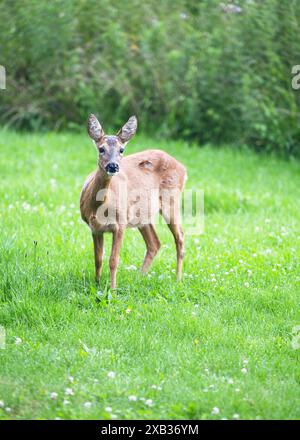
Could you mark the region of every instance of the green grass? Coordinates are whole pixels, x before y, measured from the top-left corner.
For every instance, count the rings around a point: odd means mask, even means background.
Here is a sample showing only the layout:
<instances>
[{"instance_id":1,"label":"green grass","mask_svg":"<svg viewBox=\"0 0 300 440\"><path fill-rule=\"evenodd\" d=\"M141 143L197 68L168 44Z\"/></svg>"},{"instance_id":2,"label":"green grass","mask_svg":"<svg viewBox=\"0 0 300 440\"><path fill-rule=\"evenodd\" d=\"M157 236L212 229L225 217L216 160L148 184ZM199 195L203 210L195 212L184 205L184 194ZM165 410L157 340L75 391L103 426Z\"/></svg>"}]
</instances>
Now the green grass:
<instances>
[{"instance_id":1,"label":"green grass","mask_svg":"<svg viewBox=\"0 0 300 440\"><path fill-rule=\"evenodd\" d=\"M131 230L127 231L121 254L117 293L110 293L107 261L112 237L106 235L105 266L100 290L94 282L92 241L89 230L80 219L78 207L79 194L86 175L95 168L96 154L86 135L59 134L24 135L1 131L0 136L0 223L0 323L6 330L6 349L0 349L0 401L4 401L4 408L0 408L0 418L92 418L186 418L191 419L232 418L237 413L241 419L300 418L300 350L293 348L293 327L300 324L299 301L300 184L298 163L260 156L248 151L192 147L180 142L159 141L140 136L129 144L128 153L151 147L165 149L188 167L188 188L197 187L205 190L205 231L200 237L187 235L183 283L175 282L175 251L172 237L166 226L160 226L158 231L163 245L152 266L149 278L127 267L141 265L145 249L140 233ZM72 388L74 395L65 395L66 388ZM214 407L219 408L220 414L211 414ZM57 399L51 400L50 393L58 393ZM115 372L115 378L108 378L109 371ZM137 401L128 400L131 395L137 396ZM16 338L23 340L16 345Z\"/></svg>"}]
</instances>

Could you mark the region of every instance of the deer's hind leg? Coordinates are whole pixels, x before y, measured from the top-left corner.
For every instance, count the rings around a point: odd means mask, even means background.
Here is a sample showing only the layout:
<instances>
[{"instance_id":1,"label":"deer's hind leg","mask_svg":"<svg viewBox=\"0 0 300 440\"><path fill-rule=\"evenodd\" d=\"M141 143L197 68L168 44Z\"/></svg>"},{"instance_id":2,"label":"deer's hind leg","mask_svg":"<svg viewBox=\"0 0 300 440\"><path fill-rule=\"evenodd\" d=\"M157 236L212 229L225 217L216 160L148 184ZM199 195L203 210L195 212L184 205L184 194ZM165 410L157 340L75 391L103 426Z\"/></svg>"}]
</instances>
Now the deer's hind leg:
<instances>
[{"instance_id":1,"label":"deer's hind leg","mask_svg":"<svg viewBox=\"0 0 300 440\"><path fill-rule=\"evenodd\" d=\"M165 220L169 228L173 235L176 247L177 259L177 281L180 281L182 277L182 270L184 254L184 234L181 226L180 215L180 203L178 199L172 199L167 203L163 203L161 207L161 213Z\"/></svg>"},{"instance_id":2,"label":"deer's hind leg","mask_svg":"<svg viewBox=\"0 0 300 440\"><path fill-rule=\"evenodd\" d=\"M184 234L182 228L180 224L173 223L171 222L168 226L172 233L174 237L176 247L177 259L177 281L180 281L182 277L182 270L184 254Z\"/></svg>"},{"instance_id":3,"label":"deer's hind leg","mask_svg":"<svg viewBox=\"0 0 300 440\"><path fill-rule=\"evenodd\" d=\"M139 228L139 230L141 233L145 242L147 249L143 264L141 270L144 274L145 273L147 272L155 256L158 252L161 246L160 242L154 227L152 224L148 224L144 226Z\"/></svg>"}]
</instances>

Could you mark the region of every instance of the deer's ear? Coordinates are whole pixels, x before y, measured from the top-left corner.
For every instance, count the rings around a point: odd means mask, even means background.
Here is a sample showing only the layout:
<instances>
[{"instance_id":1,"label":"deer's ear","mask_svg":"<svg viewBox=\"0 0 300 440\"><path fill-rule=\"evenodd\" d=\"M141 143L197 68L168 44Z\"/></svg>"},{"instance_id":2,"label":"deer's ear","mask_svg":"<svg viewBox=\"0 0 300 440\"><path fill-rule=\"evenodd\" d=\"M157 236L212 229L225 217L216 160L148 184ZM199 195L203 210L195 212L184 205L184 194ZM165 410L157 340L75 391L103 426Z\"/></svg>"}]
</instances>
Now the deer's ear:
<instances>
[{"instance_id":1,"label":"deer's ear","mask_svg":"<svg viewBox=\"0 0 300 440\"><path fill-rule=\"evenodd\" d=\"M125 125L121 128L117 134L122 143L125 143L129 141L136 132L137 128L137 119L135 116L131 116Z\"/></svg>"},{"instance_id":2,"label":"deer's ear","mask_svg":"<svg viewBox=\"0 0 300 440\"><path fill-rule=\"evenodd\" d=\"M90 115L88 119L88 127L87 125L89 135L95 142L99 142L104 135L104 132L101 126L101 125L95 115L91 114Z\"/></svg>"}]
</instances>

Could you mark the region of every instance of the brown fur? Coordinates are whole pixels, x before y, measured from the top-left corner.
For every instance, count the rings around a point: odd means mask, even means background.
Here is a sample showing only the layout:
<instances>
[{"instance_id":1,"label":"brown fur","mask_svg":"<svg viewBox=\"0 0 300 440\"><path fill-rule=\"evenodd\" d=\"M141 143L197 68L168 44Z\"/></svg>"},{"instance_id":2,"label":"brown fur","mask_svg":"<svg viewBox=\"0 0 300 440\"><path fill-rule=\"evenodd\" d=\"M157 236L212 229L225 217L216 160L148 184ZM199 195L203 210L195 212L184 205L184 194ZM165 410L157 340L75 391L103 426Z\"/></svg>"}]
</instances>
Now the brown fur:
<instances>
[{"instance_id":1,"label":"brown fur","mask_svg":"<svg viewBox=\"0 0 300 440\"><path fill-rule=\"evenodd\" d=\"M161 246L153 224L155 215L160 212L165 219L174 237L177 251L177 279L181 280L183 253L183 234L179 219L180 203L180 195L183 189L186 176L186 171L183 165L165 152L158 150L146 150L120 159L120 172L112 176L108 176L102 162L105 158L99 156L99 168L88 176L81 193L80 202L81 218L89 225L93 236L95 256L96 279L99 280L101 273L103 253L103 232L109 232L113 233L113 243L110 259L111 287L116 288L116 273L119 260L119 254L124 231L127 227L138 227L143 237L147 248L147 250L142 269L143 273L147 271L153 259ZM137 222L135 217L131 215L132 210L139 204L143 208L150 204L150 194L154 189L155 202L149 211L151 215L146 218L142 218ZM101 223L97 217L97 210L104 207L109 213L110 207L116 207L116 216ZM98 191L106 188L108 192L104 201L96 201ZM136 189L142 189L143 193L142 200L136 200L134 196ZM174 197L166 199L163 193L168 190L174 191ZM123 137L121 144L128 131L125 126L121 130ZM127 205L125 209L122 205L122 196L127 198ZM104 135L96 141L96 146L104 142ZM114 147L119 149L120 145L117 141ZM110 152L116 161L115 152ZM106 148L115 148L111 145L106 145ZM96 127L98 136L100 129Z\"/></svg>"}]
</instances>

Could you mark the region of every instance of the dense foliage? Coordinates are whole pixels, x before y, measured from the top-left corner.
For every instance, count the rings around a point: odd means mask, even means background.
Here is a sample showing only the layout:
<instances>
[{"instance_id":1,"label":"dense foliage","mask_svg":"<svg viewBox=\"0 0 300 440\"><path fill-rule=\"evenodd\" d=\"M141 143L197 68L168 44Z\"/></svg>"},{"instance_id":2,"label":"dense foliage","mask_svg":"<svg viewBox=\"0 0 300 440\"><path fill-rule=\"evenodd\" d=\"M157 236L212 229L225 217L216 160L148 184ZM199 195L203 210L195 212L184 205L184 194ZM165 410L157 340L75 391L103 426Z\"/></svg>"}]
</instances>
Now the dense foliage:
<instances>
[{"instance_id":1,"label":"dense foliage","mask_svg":"<svg viewBox=\"0 0 300 440\"><path fill-rule=\"evenodd\" d=\"M157 131L165 136L183 137L201 142L249 144L260 150L275 150L289 154L300 152L300 133L299 114L300 92L292 89L292 66L300 63L299 44L300 2L296 0L239 0L232 4L215 0L190 1L184 0L145 1L131 0L124 2L113 0L53 0L48 2L37 0L12 1L0 0L0 63L7 69L7 89L0 92L0 121L16 127L33 129L50 128L71 128L82 127L88 113L94 111L99 115L105 126L117 126L132 113L137 114L144 130Z\"/></svg>"}]
</instances>

